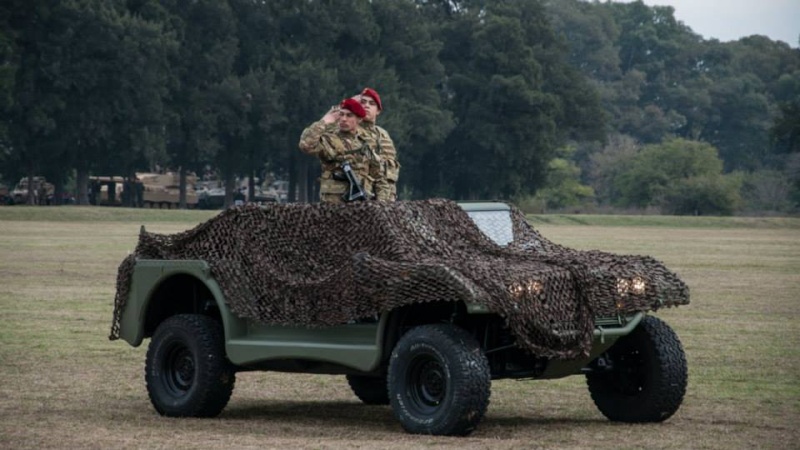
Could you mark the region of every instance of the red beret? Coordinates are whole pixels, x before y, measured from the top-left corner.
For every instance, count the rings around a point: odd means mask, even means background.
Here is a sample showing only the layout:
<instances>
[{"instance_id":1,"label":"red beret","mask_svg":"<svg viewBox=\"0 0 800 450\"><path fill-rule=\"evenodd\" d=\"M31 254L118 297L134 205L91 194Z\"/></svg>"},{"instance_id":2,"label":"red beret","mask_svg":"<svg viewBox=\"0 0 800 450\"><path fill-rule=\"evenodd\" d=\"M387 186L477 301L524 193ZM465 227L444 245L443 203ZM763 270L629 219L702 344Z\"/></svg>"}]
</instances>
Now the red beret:
<instances>
[{"instance_id":1,"label":"red beret","mask_svg":"<svg viewBox=\"0 0 800 450\"><path fill-rule=\"evenodd\" d=\"M366 111L360 103L354 99L349 98L342 101L339 105L341 109L345 109L350 111L360 118L364 118L366 115Z\"/></svg>"},{"instance_id":2,"label":"red beret","mask_svg":"<svg viewBox=\"0 0 800 450\"><path fill-rule=\"evenodd\" d=\"M376 103L378 108L382 111L382 105L381 100L379 95L374 89L366 87L362 92L361 95L363 95L371 97Z\"/></svg>"}]
</instances>

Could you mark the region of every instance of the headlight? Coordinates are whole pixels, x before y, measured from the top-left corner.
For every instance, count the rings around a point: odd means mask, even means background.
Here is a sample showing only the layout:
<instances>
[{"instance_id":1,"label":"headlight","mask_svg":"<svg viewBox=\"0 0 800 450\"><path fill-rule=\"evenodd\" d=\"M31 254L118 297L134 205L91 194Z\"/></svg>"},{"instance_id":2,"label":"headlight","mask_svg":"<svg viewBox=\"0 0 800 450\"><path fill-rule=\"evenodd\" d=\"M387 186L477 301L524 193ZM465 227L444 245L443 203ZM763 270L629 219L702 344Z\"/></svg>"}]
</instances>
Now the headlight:
<instances>
[{"instance_id":1,"label":"headlight","mask_svg":"<svg viewBox=\"0 0 800 450\"><path fill-rule=\"evenodd\" d=\"M630 292L636 295L641 295L645 293L646 286L646 282L641 277L635 276L637 277L632 278L630 284Z\"/></svg>"},{"instance_id":2,"label":"headlight","mask_svg":"<svg viewBox=\"0 0 800 450\"><path fill-rule=\"evenodd\" d=\"M543 291L543 282L536 280L523 280L525 281L511 283L508 287L509 293L515 298L521 298L525 296L536 297Z\"/></svg>"},{"instance_id":3,"label":"headlight","mask_svg":"<svg viewBox=\"0 0 800 450\"><path fill-rule=\"evenodd\" d=\"M641 295L645 293L647 283L641 276L635 276L631 279L623 278L618 278L616 286L618 294L621 296L624 296L630 294L637 295Z\"/></svg>"},{"instance_id":4,"label":"headlight","mask_svg":"<svg viewBox=\"0 0 800 450\"><path fill-rule=\"evenodd\" d=\"M617 290L617 293L622 296L626 295L627 294L630 287L630 280L623 278L619 278L618 277L616 286Z\"/></svg>"}]
</instances>

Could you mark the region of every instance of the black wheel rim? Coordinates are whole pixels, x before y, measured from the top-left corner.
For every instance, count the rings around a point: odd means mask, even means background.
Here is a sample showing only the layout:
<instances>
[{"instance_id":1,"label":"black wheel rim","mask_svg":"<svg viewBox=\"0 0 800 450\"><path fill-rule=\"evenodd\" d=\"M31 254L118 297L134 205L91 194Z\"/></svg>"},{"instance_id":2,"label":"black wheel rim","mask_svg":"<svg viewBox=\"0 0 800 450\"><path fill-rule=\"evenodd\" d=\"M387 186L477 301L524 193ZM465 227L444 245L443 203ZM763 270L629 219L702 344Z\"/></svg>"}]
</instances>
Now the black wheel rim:
<instances>
[{"instance_id":1,"label":"black wheel rim","mask_svg":"<svg viewBox=\"0 0 800 450\"><path fill-rule=\"evenodd\" d=\"M431 355L418 355L411 363L408 370L407 375L408 396L411 403L418 411L424 414L431 414L437 411L446 397L447 387L447 380L445 368L438 359Z\"/></svg>"},{"instance_id":2,"label":"black wheel rim","mask_svg":"<svg viewBox=\"0 0 800 450\"><path fill-rule=\"evenodd\" d=\"M189 349L184 345L177 343L170 347L166 353L164 368L161 378L164 385L169 392L176 397L185 395L191 388L193 384L195 376L195 361L193 356Z\"/></svg>"},{"instance_id":3,"label":"black wheel rim","mask_svg":"<svg viewBox=\"0 0 800 450\"><path fill-rule=\"evenodd\" d=\"M644 368L644 356L637 348L627 348L626 351L617 354L613 356L615 389L622 394L630 396L636 396L644 389L646 381L646 374Z\"/></svg>"}]
</instances>

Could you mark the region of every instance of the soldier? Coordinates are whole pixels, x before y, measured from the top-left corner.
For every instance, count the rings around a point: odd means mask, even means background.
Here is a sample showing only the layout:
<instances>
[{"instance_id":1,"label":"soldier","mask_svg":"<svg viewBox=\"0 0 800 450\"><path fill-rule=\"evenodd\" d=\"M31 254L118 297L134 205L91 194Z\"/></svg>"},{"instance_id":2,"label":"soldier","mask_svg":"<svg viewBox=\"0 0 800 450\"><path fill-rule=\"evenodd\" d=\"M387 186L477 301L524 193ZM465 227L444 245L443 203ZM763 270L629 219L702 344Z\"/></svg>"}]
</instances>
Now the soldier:
<instances>
[{"instance_id":1,"label":"soldier","mask_svg":"<svg viewBox=\"0 0 800 450\"><path fill-rule=\"evenodd\" d=\"M382 104L379 94L373 89L368 87L357 97L367 114L361 124L362 133L370 147L380 158L383 162L382 173L375 182L375 193L379 201L395 201L397 197L396 192L396 185L399 175L400 165L397 159L396 150L392 140L386 130L376 125L376 121L382 110Z\"/></svg>"},{"instance_id":2,"label":"soldier","mask_svg":"<svg viewBox=\"0 0 800 450\"><path fill-rule=\"evenodd\" d=\"M346 179L342 179L342 163L348 162L369 198L374 198L373 182L382 172L382 165L378 156L372 151L358 131L360 124L366 113L360 103L353 99L345 99L336 107L331 108L320 120L312 124L303 131L299 145L302 152L319 157L322 167L322 174L320 178L320 201L331 203L344 203L343 195L348 191L349 183ZM334 123L338 125L336 129L331 129Z\"/></svg>"}]
</instances>

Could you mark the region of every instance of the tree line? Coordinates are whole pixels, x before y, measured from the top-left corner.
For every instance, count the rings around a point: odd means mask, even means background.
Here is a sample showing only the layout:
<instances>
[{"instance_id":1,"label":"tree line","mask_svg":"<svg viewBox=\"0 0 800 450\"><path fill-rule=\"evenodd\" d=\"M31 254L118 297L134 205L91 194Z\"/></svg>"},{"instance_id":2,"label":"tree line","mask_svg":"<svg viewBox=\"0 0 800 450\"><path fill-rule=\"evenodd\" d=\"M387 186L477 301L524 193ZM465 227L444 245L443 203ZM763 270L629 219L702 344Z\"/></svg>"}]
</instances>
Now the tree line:
<instances>
[{"instance_id":1,"label":"tree line","mask_svg":"<svg viewBox=\"0 0 800 450\"><path fill-rule=\"evenodd\" d=\"M225 183L230 203L236 178L274 172L290 180L290 198L301 201L314 200L319 164L296 149L301 130L334 104L370 85L381 93L385 109L379 123L392 134L401 160L400 198L506 199L538 209L615 207L656 209L679 214L728 214L747 209L791 212L800 200L800 53L789 46L758 35L727 43L704 39L674 18L674 9L635 3L586 2L577 0L339 0L36 0L8 0L0 8L0 175L6 181L42 174L60 190L75 189L80 203L86 203L89 175L123 175L165 166L180 172L184 187L187 174L212 167Z\"/></svg>"}]
</instances>

